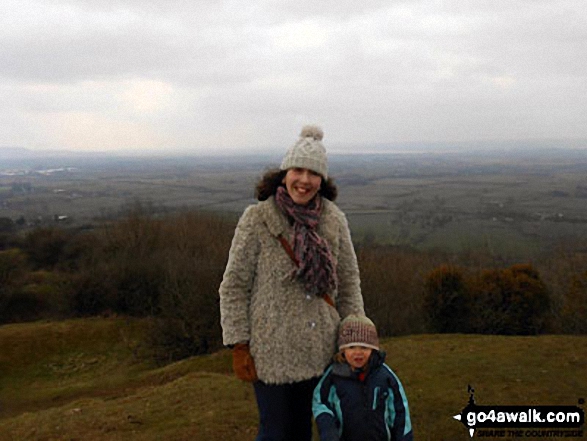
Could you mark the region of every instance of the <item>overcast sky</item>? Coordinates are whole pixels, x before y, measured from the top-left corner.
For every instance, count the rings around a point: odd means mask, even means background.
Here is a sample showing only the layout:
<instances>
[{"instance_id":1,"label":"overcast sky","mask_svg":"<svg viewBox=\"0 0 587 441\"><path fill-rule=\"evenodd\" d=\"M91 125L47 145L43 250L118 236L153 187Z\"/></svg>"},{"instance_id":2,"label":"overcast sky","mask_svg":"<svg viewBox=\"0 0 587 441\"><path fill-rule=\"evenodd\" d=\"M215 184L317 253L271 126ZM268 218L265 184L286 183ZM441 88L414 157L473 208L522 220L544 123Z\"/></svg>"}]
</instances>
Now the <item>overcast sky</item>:
<instances>
[{"instance_id":1,"label":"overcast sky","mask_svg":"<svg viewBox=\"0 0 587 441\"><path fill-rule=\"evenodd\" d=\"M36 149L169 151L173 150L246 152L256 148L291 146L304 123L317 123L324 128L326 146L341 149L374 143L434 142L514 139L587 138L587 2L583 0L434 0L423 1L275 0L2 0L0 7L0 146L16 146Z\"/></svg>"}]
</instances>

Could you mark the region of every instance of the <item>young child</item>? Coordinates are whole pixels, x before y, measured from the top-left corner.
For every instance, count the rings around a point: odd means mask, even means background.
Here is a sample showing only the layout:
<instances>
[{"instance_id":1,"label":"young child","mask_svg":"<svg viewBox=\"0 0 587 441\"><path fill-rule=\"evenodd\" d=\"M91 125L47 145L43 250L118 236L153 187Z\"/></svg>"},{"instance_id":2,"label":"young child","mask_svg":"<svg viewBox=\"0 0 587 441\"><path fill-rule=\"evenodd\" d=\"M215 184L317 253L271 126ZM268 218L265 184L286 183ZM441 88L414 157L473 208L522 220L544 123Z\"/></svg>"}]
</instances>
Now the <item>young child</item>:
<instances>
[{"instance_id":1,"label":"young child","mask_svg":"<svg viewBox=\"0 0 587 441\"><path fill-rule=\"evenodd\" d=\"M413 436L406 394L397 376L385 363L385 353L380 351L376 327L368 317L352 315L345 318L340 324L338 341L339 351L335 356L335 361L327 369L314 391L313 412L318 428L321 441L413 441Z\"/></svg>"}]
</instances>

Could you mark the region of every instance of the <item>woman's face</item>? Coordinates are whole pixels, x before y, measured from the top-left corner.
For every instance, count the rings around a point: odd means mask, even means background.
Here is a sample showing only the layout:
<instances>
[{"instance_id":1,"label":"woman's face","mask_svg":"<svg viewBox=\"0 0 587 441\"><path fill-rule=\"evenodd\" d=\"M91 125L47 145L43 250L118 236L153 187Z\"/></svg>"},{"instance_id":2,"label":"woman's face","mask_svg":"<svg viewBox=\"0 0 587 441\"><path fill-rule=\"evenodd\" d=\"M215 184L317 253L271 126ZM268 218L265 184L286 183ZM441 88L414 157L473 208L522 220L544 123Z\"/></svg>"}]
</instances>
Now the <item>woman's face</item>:
<instances>
[{"instance_id":1,"label":"woman's face","mask_svg":"<svg viewBox=\"0 0 587 441\"><path fill-rule=\"evenodd\" d=\"M322 182L322 177L313 171L303 168L289 168L282 182L285 184L288 193L294 202L299 205L307 205L315 196L319 190Z\"/></svg>"},{"instance_id":2,"label":"woman's face","mask_svg":"<svg viewBox=\"0 0 587 441\"><path fill-rule=\"evenodd\" d=\"M360 369L364 367L367 363L370 357L373 350L369 348L362 346L353 346L343 349L343 354L346 360L353 369Z\"/></svg>"}]
</instances>

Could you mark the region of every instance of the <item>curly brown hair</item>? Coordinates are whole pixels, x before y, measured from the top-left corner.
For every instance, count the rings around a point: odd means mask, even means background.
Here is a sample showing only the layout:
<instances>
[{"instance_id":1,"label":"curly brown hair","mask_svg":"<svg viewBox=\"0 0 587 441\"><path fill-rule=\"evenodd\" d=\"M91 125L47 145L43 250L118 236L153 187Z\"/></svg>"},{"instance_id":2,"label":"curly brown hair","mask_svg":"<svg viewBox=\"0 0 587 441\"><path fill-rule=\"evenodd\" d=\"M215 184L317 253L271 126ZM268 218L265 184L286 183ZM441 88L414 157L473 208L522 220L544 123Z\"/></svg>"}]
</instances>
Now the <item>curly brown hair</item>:
<instances>
[{"instance_id":1,"label":"curly brown hair","mask_svg":"<svg viewBox=\"0 0 587 441\"><path fill-rule=\"evenodd\" d=\"M282 181L287 173L287 170L273 169L269 169L262 177L257 184L255 190L255 195L258 201L263 201L268 199L268 198L276 193L278 187L283 185ZM321 185L318 194L334 202L338 194L338 190L331 177L327 179L322 179Z\"/></svg>"},{"instance_id":2,"label":"curly brown hair","mask_svg":"<svg viewBox=\"0 0 587 441\"><path fill-rule=\"evenodd\" d=\"M340 350L333 356L332 360L336 363L348 363L344 355L343 350Z\"/></svg>"}]
</instances>

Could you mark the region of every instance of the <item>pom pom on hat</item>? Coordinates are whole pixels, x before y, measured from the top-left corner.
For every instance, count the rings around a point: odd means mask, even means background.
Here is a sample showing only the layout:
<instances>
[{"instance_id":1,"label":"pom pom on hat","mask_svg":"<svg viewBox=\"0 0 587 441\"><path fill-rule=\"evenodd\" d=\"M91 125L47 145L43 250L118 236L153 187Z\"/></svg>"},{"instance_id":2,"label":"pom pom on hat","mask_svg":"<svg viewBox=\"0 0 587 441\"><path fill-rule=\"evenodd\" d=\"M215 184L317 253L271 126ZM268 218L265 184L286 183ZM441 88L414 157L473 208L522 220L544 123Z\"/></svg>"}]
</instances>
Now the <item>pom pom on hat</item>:
<instances>
[{"instance_id":1,"label":"pom pom on hat","mask_svg":"<svg viewBox=\"0 0 587 441\"><path fill-rule=\"evenodd\" d=\"M353 346L364 346L375 350L379 350L379 342L376 328L373 322L365 316L354 315L350 315L341 321L339 329L338 344L339 350Z\"/></svg>"},{"instance_id":2,"label":"pom pom on hat","mask_svg":"<svg viewBox=\"0 0 587 441\"><path fill-rule=\"evenodd\" d=\"M321 141L323 138L323 131L320 127L313 125L308 125L303 127L300 136L303 138L307 138L309 137L315 139L313 140Z\"/></svg>"},{"instance_id":3,"label":"pom pom on hat","mask_svg":"<svg viewBox=\"0 0 587 441\"><path fill-rule=\"evenodd\" d=\"M285 170L292 168L305 168L313 171L321 175L324 179L328 179L328 173L326 149L322 143L323 136L323 132L320 127L313 125L308 125L303 127L298 141L293 146L289 148L281 164L280 169Z\"/></svg>"}]
</instances>

